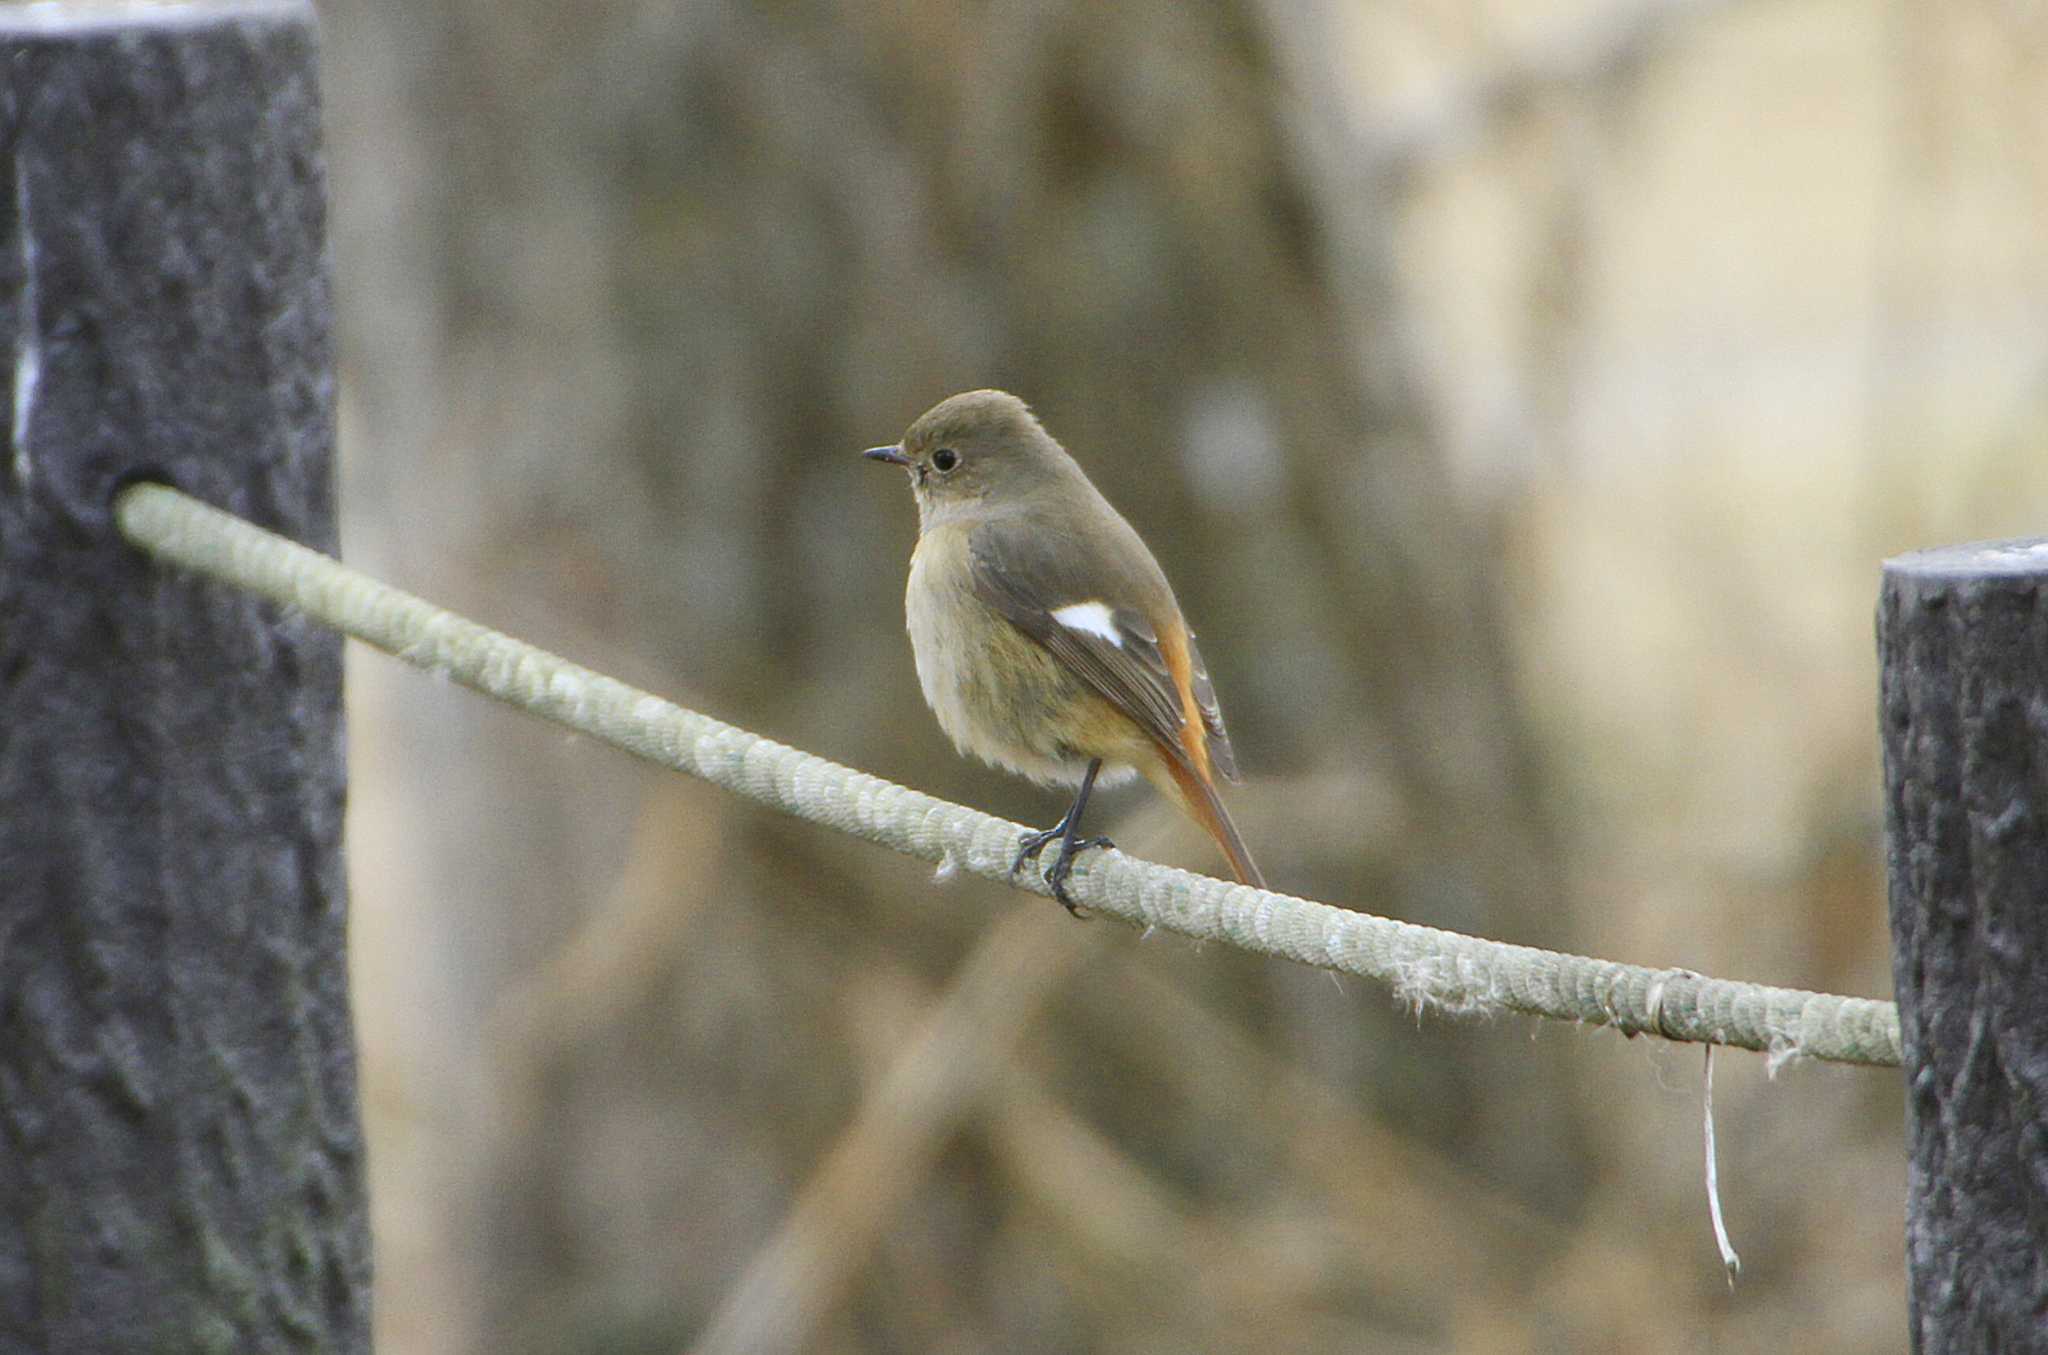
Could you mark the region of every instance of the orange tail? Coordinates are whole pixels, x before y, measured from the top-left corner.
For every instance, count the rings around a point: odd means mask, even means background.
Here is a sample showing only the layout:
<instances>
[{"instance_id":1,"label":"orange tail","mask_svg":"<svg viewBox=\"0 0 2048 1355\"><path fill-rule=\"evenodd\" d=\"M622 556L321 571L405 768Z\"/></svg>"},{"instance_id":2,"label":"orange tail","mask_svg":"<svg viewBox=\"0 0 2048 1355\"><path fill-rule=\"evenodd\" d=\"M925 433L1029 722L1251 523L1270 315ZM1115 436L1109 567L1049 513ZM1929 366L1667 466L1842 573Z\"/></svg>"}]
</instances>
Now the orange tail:
<instances>
[{"instance_id":1,"label":"orange tail","mask_svg":"<svg viewBox=\"0 0 2048 1355\"><path fill-rule=\"evenodd\" d=\"M1226 856L1238 882L1265 889L1266 883L1248 848L1225 809L1212 781L1179 757L1168 755L1157 759L1172 778L1172 787L1162 786L1215 840Z\"/></svg>"}]
</instances>

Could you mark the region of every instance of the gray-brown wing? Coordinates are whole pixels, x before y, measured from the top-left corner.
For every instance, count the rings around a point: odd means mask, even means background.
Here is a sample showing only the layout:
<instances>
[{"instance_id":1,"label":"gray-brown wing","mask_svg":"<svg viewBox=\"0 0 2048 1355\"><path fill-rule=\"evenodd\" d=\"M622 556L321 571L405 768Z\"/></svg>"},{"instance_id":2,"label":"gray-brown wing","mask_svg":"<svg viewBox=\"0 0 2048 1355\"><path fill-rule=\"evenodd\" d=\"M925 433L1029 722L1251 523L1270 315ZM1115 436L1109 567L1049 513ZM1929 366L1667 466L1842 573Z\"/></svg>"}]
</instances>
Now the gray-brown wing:
<instances>
[{"instance_id":1,"label":"gray-brown wing","mask_svg":"<svg viewBox=\"0 0 2048 1355\"><path fill-rule=\"evenodd\" d=\"M1135 558L1110 558L1109 550L1144 551L1135 538L1090 545L1067 533L1030 530L1017 519L997 519L976 528L970 537L970 557L976 594L1060 659L1085 682L1137 722L1161 746L1186 758L1184 709L1174 677L1170 652L1177 643L1186 645L1190 681L1202 716L1211 766L1235 780L1234 761L1208 676L1171 600L1171 593L1147 553ZM1163 605L1165 616L1149 614Z\"/></svg>"},{"instance_id":2,"label":"gray-brown wing","mask_svg":"<svg viewBox=\"0 0 2048 1355\"><path fill-rule=\"evenodd\" d=\"M1207 733L1207 751L1213 769L1228 781L1235 783L1240 779L1232 746L1225 728L1218 701L1204 661L1197 646L1195 633L1190 630L1186 636L1193 692Z\"/></svg>"}]
</instances>

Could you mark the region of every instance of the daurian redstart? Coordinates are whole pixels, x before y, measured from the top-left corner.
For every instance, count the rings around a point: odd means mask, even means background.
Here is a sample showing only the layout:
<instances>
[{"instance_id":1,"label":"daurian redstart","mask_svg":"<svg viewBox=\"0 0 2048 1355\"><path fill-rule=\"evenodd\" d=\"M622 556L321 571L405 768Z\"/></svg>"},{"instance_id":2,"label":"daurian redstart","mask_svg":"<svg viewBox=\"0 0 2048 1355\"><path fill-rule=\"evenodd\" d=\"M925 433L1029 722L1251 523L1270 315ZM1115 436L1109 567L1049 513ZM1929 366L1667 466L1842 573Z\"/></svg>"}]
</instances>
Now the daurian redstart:
<instances>
[{"instance_id":1,"label":"daurian redstart","mask_svg":"<svg viewBox=\"0 0 2048 1355\"><path fill-rule=\"evenodd\" d=\"M1143 541L1020 399L999 390L954 395L917 418L899 444L866 450L864 456L907 469L921 520L906 593L907 622L922 692L945 732L961 750L1045 784L1078 784L1073 806L1053 829L1024 835L1011 874L1056 842L1058 851L1043 876L1071 912L1064 885L1079 851L1109 841L1080 838L1081 819L1093 786L1140 772L1217 840L1239 881L1263 887L1263 878L1218 796L1216 778L1237 779L1233 753L1204 663L1163 573Z\"/></svg>"}]
</instances>

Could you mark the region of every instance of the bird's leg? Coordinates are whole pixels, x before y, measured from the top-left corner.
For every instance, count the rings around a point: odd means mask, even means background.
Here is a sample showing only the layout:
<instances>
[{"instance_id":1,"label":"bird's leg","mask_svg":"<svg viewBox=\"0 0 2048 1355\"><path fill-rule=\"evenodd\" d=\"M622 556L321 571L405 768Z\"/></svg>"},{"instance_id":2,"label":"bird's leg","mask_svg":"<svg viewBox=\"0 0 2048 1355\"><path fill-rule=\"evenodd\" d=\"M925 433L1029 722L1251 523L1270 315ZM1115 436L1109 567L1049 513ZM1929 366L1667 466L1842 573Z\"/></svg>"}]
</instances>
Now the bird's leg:
<instances>
[{"instance_id":1,"label":"bird's leg","mask_svg":"<svg viewBox=\"0 0 2048 1355\"><path fill-rule=\"evenodd\" d=\"M1093 847L1109 847L1114 845L1107 836L1079 839L1080 820L1103 761L1098 758L1091 761L1083 777L1075 800L1061 821L1048 830L1024 834L1010 871L1012 878L1026 861L1037 858L1045 847L1057 841L1059 848L1054 860L1043 872L1043 877L1051 888L1055 898L1075 917L1083 916L1079 909L1065 893L1065 883L1073 868L1073 858L1086 849Z\"/></svg>"}]
</instances>

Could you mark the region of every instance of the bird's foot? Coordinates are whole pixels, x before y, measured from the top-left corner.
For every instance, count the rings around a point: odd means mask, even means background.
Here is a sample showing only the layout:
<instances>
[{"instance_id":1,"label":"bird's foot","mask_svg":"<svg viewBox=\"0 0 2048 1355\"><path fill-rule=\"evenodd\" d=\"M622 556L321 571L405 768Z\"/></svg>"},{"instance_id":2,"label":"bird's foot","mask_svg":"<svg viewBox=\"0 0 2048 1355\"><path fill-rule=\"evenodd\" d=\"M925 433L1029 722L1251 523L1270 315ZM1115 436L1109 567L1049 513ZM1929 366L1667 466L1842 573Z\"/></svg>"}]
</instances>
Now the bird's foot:
<instances>
[{"instance_id":1,"label":"bird's foot","mask_svg":"<svg viewBox=\"0 0 2048 1355\"><path fill-rule=\"evenodd\" d=\"M1062 849L1051 865L1044 872L1044 878L1051 888L1055 898L1076 918L1085 916L1080 909L1065 893L1065 883L1072 871L1075 858L1084 850L1097 847L1113 847L1114 843L1105 835L1064 843Z\"/></svg>"},{"instance_id":2,"label":"bird's foot","mask_svg":"<svg viewBox=\"0 0 2048 1355\"><path fill-rule=\"evenodd\" d=\"M1013 880L1026 861L1036 859L1046 846L1060 839L1067 830L1067 824L1063 821L1051 828L1040 832L1027 832L1020 837L1018 850L1009 872Z\"/></svg>"},{"instance_id":3,"label":"bird's foot","mask_svg":"<svg viewBox=\"0 0 2048 1355\"><path fill-rule=\"evenodd\" d=\"M1073 836L1065 821L1048 830L1024 834L1019 840L1019 849L1009 872L1013 878L1027 860L1036 860L1047 846L1059 842L1059 850L1051 864L1045 867L1042 875L1055 897L1070 914L1078 918L1085 916L1065 892L1065 883L1073 871L1074 858L1087 849L1097 847L1113 847L1114 843L1105 835L1079 840Z\"/></svg>"}]
</instances>

